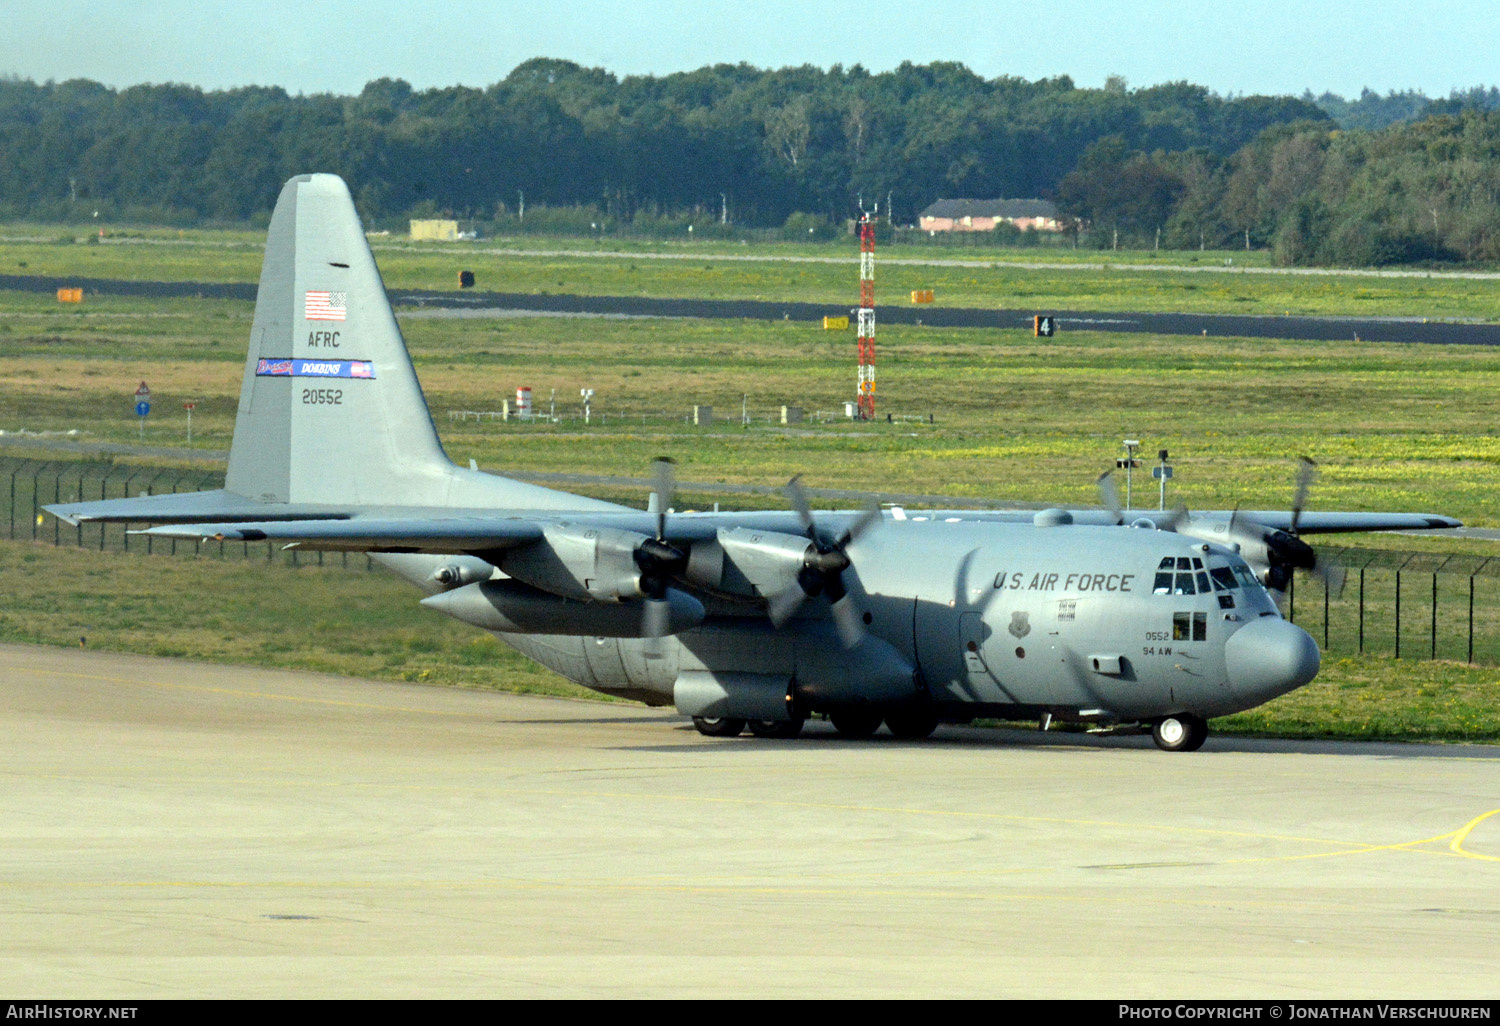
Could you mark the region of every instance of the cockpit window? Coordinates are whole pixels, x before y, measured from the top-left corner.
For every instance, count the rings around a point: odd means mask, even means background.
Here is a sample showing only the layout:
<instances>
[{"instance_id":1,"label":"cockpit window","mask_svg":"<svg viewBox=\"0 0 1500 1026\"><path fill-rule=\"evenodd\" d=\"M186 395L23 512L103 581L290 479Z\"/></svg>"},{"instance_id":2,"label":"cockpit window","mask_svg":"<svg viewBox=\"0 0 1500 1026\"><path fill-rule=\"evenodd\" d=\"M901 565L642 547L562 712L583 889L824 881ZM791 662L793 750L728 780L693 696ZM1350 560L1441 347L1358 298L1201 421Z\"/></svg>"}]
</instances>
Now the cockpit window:
<instances>
[{"instance_id":1,"label":"cockpit window","mask_svg":"<svg viewBox=\"0 0 1500 1026\"><path fill-rule=\"evenodd\" d=\"M1220 606L1233 609L1233 603L1222 598L1222 594L1248 588L1253 593L1260 588L1259 582L1249 567L1242 563L1205 566L1204 560L1196 557L1163 557L1160 562L1153 583L1153 593L1157 595L1196 595L1221 594Z\"/></svg>"}]
</instances>

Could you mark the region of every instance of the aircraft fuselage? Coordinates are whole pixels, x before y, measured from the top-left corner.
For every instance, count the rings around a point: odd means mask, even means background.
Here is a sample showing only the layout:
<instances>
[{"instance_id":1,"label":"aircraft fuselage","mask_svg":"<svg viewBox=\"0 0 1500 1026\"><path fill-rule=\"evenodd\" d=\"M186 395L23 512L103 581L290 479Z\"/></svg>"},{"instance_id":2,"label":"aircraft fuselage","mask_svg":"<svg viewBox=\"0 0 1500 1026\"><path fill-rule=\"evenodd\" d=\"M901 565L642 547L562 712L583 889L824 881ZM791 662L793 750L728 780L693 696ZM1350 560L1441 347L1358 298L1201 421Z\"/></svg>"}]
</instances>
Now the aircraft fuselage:
<instances>
[{"instance_id":1,"label":"aircraft fuselage","mask_svg":"<svg viewBox=\"0 0 1500 1026\"><path fill-rule=\"evenodd\" d=\"M663 639L493 631L498 637L580 685L657 705L675 704L688 714L773 719L866 705L875 709L925 702L943 719L1047 714L1065 720L1133 723L1184 712L1204 719L1255 706L1310 680L1318 668L1318 649L1304 631L1286 622L1243 560L1229 549L1152 529L887 520L848 547L859 573L849 592L864 612L866 637L851 650L838 644L825 602L810 602L798 617L776 630L756 606L699 591L709 614L700 625Z\"/></svg>"}]
</instances>

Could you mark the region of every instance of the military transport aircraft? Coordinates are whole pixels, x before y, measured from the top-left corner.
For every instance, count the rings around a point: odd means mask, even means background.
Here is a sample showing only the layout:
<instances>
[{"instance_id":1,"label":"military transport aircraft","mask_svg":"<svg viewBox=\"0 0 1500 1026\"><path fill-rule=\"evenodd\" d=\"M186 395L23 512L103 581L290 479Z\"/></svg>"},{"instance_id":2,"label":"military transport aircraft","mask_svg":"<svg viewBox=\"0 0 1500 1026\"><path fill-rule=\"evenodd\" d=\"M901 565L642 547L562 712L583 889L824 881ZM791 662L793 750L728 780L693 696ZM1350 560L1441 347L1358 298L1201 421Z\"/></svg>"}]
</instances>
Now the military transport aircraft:
<instances>
[{"instance_id":1,"label":"military transport aircraft","mask_svg":"<svg viewBox=\"0 0 1500 1026\"><path fill-rule=\"evenodd\" d=\"M660 462L646 511L535 486L453 464L443 451L348 190L339 177L314 173L285 183L270 226L225 485L221 490L50 506L66 521L156 524L148 533L183 538L264 541L305 549L364 551L429 593L422 604L489 632L567 678L603 693L676 708L710 736L792 737L811 713L824 713L844 736L869 736L883 723L898 737L923 738L938 724L986 716L1150 729L1164 750L1196 750L1207 735L1207 719L1255 706L1312 680L1320 653L1306 632L1283 619L1264 583L1284 584L1294 569L1318 569L1317 556L1298 535L1335 531L1459 526L1449 518L1406 514L1304 513L1305 476L1292 511L1123 514L1106 485L1104 510L812 512L796 478L786 489L792 509L780 512L674 513L670 466Z\"/></svg>"}]
</instances>

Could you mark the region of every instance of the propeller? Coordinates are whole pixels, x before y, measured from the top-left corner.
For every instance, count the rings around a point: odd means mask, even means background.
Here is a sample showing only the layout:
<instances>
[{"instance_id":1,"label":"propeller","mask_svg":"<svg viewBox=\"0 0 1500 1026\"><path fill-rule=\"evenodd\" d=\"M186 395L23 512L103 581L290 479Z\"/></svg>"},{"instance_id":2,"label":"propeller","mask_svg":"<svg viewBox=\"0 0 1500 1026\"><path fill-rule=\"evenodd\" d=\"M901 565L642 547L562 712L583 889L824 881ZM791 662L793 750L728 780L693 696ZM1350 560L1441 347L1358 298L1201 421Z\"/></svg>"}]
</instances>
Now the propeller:
<instances>
[{"instance_id":1,"label":"propeller","mask_svg":"<svg viewBox=\"0 0 1500 1026\"><path fill-rule=\"evenodd\" d=\"M852 563L846 551L847 545L882 520L879 508L872 504L837 539L830 539L818 530L800 476L796 475L788 482L784 490L811 543L798 573L795 586L771 597L768 611L773 624L779 627L794 615L806 599L822 594L828 599L836 628L845 647L854 648L864 636L863 614L855 600L848 595L841 575Z\"/></svg>"},{"instance_id":2,"label":"propeller","mask_svg":"<svg viewBox=\"0 0 1500 1026\"><path fill-rule=\"evenodd\" d=\"M1317 474L1316 462L1304 455L1299 457L1299 466L1292 508L1292 516L1289 533L1294 537L1298 536L1298 530L1301 514L1306 504L1311 485Z\"/></svg>"},{"instance_id":3,"label":"propeller","mask_svg":"<svg viewBox=\"0 0 1500 1026\"><path fill-rule=\"evenodd\" d=\"M1112 471L1105 471L1096 479L1096 485L1104 504L1114 516L1116 525L1122 525L1124 521L1124 511L1120 501L1118 489L1112 475Z\"/></svg>"},{"instance_id":4,"label":"propeller","mask_svg":"<svg viewBox=\"0 0 1500 1026\"><path fill-rule=\"evenodd\" d=\"M653 461L653 488L651 506L656 515L655 536L644 541L635 549L634 559L641 571L640 586L645 596L643 615L643 635L649 639L660 639L669 633L670 605L665 596L673 577L685 571L688 560L687 554L665 541L666 518L675 488L675 462L665 457ZM659 652L659 645L653 645L653 650Z\"/></svg>"},{"instance_id":5,"label":"propeller","mask_svg":"<svg viewBox=\"0 0 1500 1026\"><path fill-rule=\"evenodd\" d=\"M1305 455L1300 456L1289 534L1311 560L1294 564L1296 569L1306 569L1319 577L1325 588L1335 597L1341 595L1348 573L1333 556L1318 552L1301 540L1298 530L1302 513L1306 505L1311 486L1317 475L1317 463Z\"/></svg>"},{"instance_id":6,"label":"propeller","mask_svg":"<svg viewBox=\"0 0 1500 1026\"><path fill-rule=\"evenodd\" d=\"M1125 521L1125 512L1120 501L1117 485L1114 480L1112 471L1106 471L1095 480L1103 503L1114 516L1116 525L1123 525ZM1190 519L1190 514L1185 504L1180 504L1167 516L1155 521L1158 530L1175 531Z\"/></svg>"},{"instance_id":7,"label":"propeller","mask_svg":"<svg viewBox=\"0 0 1500 1026\"><path fill-rule=\"evenodd\" d=\"M1303 455L1297 472L1290 524L1286 530L1271 527L1241 516L1236 505L1227 524L1194 519L1184 504L1169 514L1153 518L1158 528L1222 544L1236 544L1242 556L1254 566L1262 568L1267 587L1278 592L1286 592L1295 571L1301 570L1316 574L1334 597L1341 593L1347 575L1334 557L1317 552L1300 537L1299 528L1317 472L1317 463ZM1118 501L1107 473L1099 479L1100 494L1113 511Z\"/></svg>"},{"instance_id":8,"label":"propeller","mask_svg":"<svg viewBox=\"0 0 1500 1026\"><path fill-rule=\"evenodd\" d=\"M1242 555L1266 566L1265 578L1268 588L1284 593L1289 586L1294 572L1300 570L1316 574L1334 597L1341 593L1346 575L1336 559L1326 554L1320 554L1300 538L1299 527L1317 471L1315 462L1303 455L1298 469L1291 513L1291 521L1287 530L1274 529L1239 517L1238 506L1232 513L1227 529L1227 540L1240 544Z\"/></svg>"}]
</instances>

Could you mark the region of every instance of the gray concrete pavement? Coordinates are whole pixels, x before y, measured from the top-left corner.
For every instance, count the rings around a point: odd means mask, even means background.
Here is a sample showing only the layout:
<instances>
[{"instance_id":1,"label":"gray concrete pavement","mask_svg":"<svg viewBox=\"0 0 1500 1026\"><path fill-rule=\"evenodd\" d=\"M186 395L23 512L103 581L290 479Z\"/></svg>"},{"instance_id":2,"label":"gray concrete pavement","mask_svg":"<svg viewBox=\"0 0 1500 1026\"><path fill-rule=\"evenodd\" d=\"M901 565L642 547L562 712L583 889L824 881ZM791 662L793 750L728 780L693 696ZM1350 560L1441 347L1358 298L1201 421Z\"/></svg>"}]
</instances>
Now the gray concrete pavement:
<instances>
[{"instance_id":1,"label":"gray concrete pavement","mask_svg":"<svg viewBox=\"0 0 1500 1026\"><path fill-rule=\"evenodd\" d=\"M671 712L68 650L0 645L0 991L29 997L342 996L587 996L1494 997L1499 991L1500 749L1212 740L1196 755L1160 754L1143 738L1102 739L944 728L928 743L839 741L825 731L793 742L704 739Z\"/></svg>"}]
</instances>

